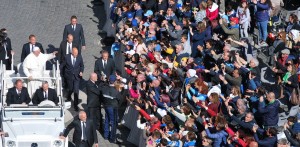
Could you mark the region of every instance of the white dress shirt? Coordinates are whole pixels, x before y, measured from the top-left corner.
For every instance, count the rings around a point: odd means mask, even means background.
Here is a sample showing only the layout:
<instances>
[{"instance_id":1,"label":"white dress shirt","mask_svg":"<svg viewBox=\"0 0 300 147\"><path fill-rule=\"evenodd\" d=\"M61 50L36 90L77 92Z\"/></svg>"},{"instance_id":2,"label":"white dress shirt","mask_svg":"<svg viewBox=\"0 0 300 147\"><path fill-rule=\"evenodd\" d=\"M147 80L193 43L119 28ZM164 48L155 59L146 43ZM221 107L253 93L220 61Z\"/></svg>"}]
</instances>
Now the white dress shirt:
<instances>
[{"instance_id":1,"label":"white dress shirt","mask_svg":"<svg viewBox=\"0 0 300 147\"><path fill-rule=\"evenodd\" d=\"M82 132L81 136L81 140L85 139L84 138L84 136L83 132L84 134L83 129L83 124L86 122L81 121L81 132ZM86 124L85 125L86 127Z\"/></svg>"},{"instance_id":2,"label":"white dress shirt","mask_svg":"<svg viewBox=\"0 0 300 147\"><path fill-rule=\"evenodd\" d=\"M32 52L35 46L36 45L34 45L30 43L30 48L31 52Z\"/></svg>"},{"instance_id":3,"label":"white dress shirt","mask_svg":"<svg viewBox=\"0 0 300 147\"><path fill-rule=\"evenodd\" d=\"M44 91L43 90L44 97L45 99L47 94L47 100L48 98L48 90Z\"/></svg>"},{"instance_id":4,"label":"white dress shirt","mask_svg":"<svg viewBox=\"0 0 300 147\"><path fill-rule=\"evenodd\" d=\"M72 25L72 28L75 32L76 27L76 23L75 25Z\"/></svg>"},{"instance_id":5,"label":"white dress shirt","mask_svg":"<svg viewBox=\"0 0 300 147\"><path fill-rule=\"evenodd\" d=\"M67 42L66 53L66 55L72 53L72 43ZM70 51L69 49L70 46Z\"/></svg>"},{"instance_id":6,"label":"white dress shirt","mask_svg":"<svg viewBox=\"0 0 300 147\"><path fill-rule=\"evenodd\" d=\"M103 67L105 68L105 64L107 67L107 60L103 60L102 58Z\"/></svg>"},{"instance_id":7,"label":"white dress shirt","mask_svg":"<svg viewBox=\"0 0 300 147\"><path fill-rule=\"evenodd\" d=\"M72 54L71 56L71 60L73 67L76 62L76 59ZM73 64L73 62L75 58L75 62Z\"/></svg>"}]
</instances>

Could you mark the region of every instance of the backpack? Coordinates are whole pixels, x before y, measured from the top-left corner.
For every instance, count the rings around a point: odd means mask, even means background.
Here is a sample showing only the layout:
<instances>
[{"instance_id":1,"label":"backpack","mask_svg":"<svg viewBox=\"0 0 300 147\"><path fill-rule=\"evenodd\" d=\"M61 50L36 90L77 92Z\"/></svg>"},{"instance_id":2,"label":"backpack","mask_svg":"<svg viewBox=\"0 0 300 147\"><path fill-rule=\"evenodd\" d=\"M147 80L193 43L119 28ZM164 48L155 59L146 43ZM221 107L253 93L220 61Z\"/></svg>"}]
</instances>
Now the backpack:
<instances>
[{"instance_id":1,"label":"backpack","mask_svg":"<svg viewBox=\"0 0 300 147\"><path fill-rule=\"evenodd\" d=\"M295 105L299 105L300 103L300 92L299 88L294 88L291 94L291 98L290 99L291 104Z\"/></svg>"}]
</instances>

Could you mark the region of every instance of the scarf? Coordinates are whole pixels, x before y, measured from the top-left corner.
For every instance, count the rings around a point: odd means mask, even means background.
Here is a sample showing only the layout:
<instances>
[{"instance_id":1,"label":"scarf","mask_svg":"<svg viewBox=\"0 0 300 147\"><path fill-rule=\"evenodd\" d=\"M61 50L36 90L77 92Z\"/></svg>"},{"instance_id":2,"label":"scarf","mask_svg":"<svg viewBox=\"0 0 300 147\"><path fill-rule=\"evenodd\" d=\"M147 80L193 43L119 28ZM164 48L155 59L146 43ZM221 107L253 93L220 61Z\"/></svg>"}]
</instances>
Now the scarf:
<instances>
[{"instance_id":1,"label":"scarf","mask_svg":"<svg viewBox=\"0 0 300 147\"><path fill-rule=\"evenodd\" d=\"M288 78L291 76L291 72L286 72L286 73L283 78L283 80L286 84L288 82Z\"/></svg>"},{"instance_id":2,"label":"scarf","mask_svg":"<svg viewBox=\"0 0 300 147\"><path fill-rule=\"evenodd\" d=\"M236 26L230 26L229 29L235 29L235 28L239 29L239 24L234 25Z\"/></svg>"}]
</instances>

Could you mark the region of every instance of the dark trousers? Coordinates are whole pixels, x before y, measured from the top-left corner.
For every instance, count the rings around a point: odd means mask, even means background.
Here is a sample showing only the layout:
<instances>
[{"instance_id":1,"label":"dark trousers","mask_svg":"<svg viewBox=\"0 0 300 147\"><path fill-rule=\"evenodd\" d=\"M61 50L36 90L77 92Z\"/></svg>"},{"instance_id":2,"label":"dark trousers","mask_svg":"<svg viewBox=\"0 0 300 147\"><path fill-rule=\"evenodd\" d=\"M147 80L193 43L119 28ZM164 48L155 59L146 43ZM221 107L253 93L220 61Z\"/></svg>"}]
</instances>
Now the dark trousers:
<instances>
[{"instance_id":1,"label":"dark trousers","mask_svg":"<svg viewBox=\"0 0 300 147\"><path fill-rule=\"evenodd\" d=\"M109 139L111 141L116 141L116 135L117 121L118 113L117 108L110 107L106 107L105 110L105 116L104 133L104 137L105 139Z\"/></svg>"},{"instance_id":2,"label":"dark trousers","mask_svg":"<svg viewBox=\"0 0 300 147\"><path fill-rule=\"evenodd\" d=\"M80 81L78 80L73 79L73 80L68 79L67 82L68 90L68 94L67 99L70 100L71 100L71 96L73 92L74 94L74 108L77 109L78 109L78 103L79 87Z\"/></svg>"},{"instance_id":3,"label":"dark trousers","mask_svg":"<svg viewBox=\"0 0 300 147\"><path fill-rule=\"evenodd\" d=\"M102 131L103 123L101 111L101 108L99 107L89 107L88 109L89 119L90 117L93 121L94 125L95 128L100 130L101 131Z\"/></svg>"},{"instance_id":4,"label":"dark trousers","mask_svg":"<svg viewBox=\"0 0 300 147\"><path fill-rule=\"evenodd\" d=\"M81 142L77 144L76 143L76 147L92 147L92 145L89 145L87 141L82 142L84 141Z\"/></svg>"},{"instance_id":5,"label":"dark trousers","mask_svg":"<svg viewBox=\"0 0 300 147\"><path fill-rule=\"evenodd\" d=\"M11 64L10 59L6 59L5 64L6 66L6 70L11 70Z\"/></svg>"}]
</instances>

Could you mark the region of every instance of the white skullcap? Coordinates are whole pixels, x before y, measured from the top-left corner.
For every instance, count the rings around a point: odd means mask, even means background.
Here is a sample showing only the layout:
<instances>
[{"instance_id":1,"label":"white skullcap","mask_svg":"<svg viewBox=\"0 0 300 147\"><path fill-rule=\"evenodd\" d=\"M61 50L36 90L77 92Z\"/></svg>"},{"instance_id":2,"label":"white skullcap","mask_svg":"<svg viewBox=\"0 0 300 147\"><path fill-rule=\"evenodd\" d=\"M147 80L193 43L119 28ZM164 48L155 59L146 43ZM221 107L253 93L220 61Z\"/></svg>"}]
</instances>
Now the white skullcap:
<instances>
[{"instance_id":1,"label":"white skullcap","mask_svg":"<svg viewBox=\"0 0 300 147\"><path fill-rule=\"evenodd\" d=\"M35 47L34 46L33 51L37 51L41 49L39 47Z\"/></svg>"},{"instance_id":2,"label":"white skullcap","mask_svg":"<svg viewBox=\"0 0 300 147\"><path fill-rule=\"evenodd\" d=\"M196 70L192 69L189 69L187 72L189 73L190 77L194 77L196 74Z\"/></svg>"}]
</instances>

